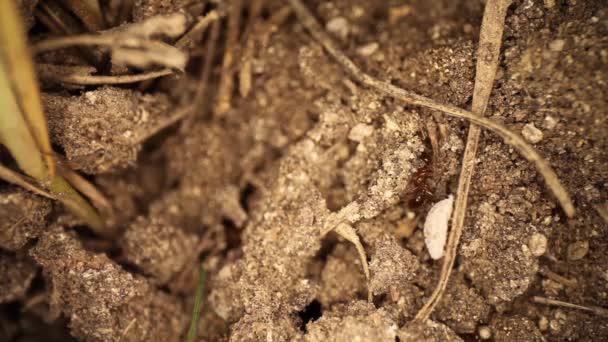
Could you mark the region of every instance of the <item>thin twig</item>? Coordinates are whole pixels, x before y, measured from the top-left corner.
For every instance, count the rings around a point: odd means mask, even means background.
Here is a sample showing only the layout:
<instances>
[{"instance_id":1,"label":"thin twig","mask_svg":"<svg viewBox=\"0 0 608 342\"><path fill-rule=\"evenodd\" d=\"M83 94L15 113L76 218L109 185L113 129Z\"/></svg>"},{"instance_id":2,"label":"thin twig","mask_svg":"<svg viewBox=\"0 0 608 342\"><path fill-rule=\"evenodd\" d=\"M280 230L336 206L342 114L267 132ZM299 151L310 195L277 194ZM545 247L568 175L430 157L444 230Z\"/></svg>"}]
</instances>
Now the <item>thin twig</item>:
<instances>
[{"instance_id":1,"label":"thin twig","mask_svg":"<svg viewBox=\"0 0 608 342\"><path fill-rule=\"evenodd\" d=\"M0 179L5 181L19 186L34 193L50 199L56 199L56 196L37 186L34 181L29 179L29 177L20 174L7 168L0 164Z\"/></svg>"},{"instance_id":2,"label":"thin twig","mask_svg":"<svg viewBox=\"0 0 608 342\"><path fill-rule=\"evenodd\" d=\"M217 100L214 109L214 113L221 116L231 108L231 102L234 83L234 72L233 67L238 40L242 6L242 0L235 0L230 3L230 8L228 18L228 24L225 50L222 65L222 69L220 81L218 87L218 91Z\"/></svg>"},{"instance_id":3,"label":"thin twig","mask_svg":"<svg viewBox=\"0 0 608 342\"><path fill-rule=\"evenodd\" d=\"M141 143L148 139L160 131L176 123L192 113L195 107L193 106L186 106L186 107L178 109L171 114L170 116L162 118L155 126L144 131L139 133L136 138L136 142Z\"/></svg>"},{"instance_id":4,"label":"thin twig","mask_svg":"<svg viewBox=\"0 0 608 342\"><path fill-rule=\"evenodd\" d=\"M512 132L501 124L486 118L477 116L473 113L451 105L442 104L435 101L379 80L363 72L347 57L337 48L329 36L322 29L317 21L300 0L288 0L301 22L310 32L313 37L320 42L332 57L350 73L352 77L363 84L395 98L410 104L433 109L454 117L465 119L491 131L503 138L506 143L518 150L521 155L536 166L537 170L544 178L548 186L559 202L567 216L571 217L576 213L572 200L548 162L540 156L536 150L517 134Z\"/></svg>"},{"instance_id":5,"label":"thin twig","mask_svg":"<svg viewBox=\"0 0 608 342\"><path fill-rule=\"evenodd\" d=\"M63 156L55 154L55 159L57 162L57 166L61 175L80 192L90 199L94 206L98 209L103 211L107 214L113 214L113 208L110 202L93 184L76 172L67 166Z\"/></svg>"},{"instance_id":6,"label":"thin twig","mask_svg":"<svg viewBox=\"0 0 608 342\"><path fill-rule=\"evenodd\" d=\"M576 288L578 285L577 281L575 280L570 279L560 275L547 269L542 268L539 272L540 273L548 278L561 284L565 285L569 287Z\"/></svg>"},{"instance_id":7,"label":"thin twig","mask_svg":"<svg viewBox=\"0 0 608 342\"><path fill-rule=\"evenodd\" d=\"M595 314L602 317L608 318L608 310L600 307L592 306L584 306L566 302L537 296L535 296L531 299L536 303L547 305L556 306L581 310L594 313Z\"/></svg>"},{"instance_id":8,"label":"thin twig","mask_svg":"<svg viewBox=\"0 0 608 342\"><path fill-rule=\"evenodd\" d=\"M119 342L123 341L128 334L129 332L135 324L137 320L137 318L133 318L129 323L126 328L125 328L118 341Z\"/></svg>"},{"instance_id":9,"label":"thin twig","mask_svg":"<svg viewBox=\"0 0 608 342\"><path fill-rule=\"evenodd\" d=\"M121 45L128 40L123 37L113 33L109 34L103 34L97 35L89 34L73 35L62 37L56 37L42 40L32 44L32 53L35 54L77 46L101 46L114 47L118 44ZM152 42L148 39L130 38L128 42L130 46L144 46Z\"/></svg>"},{"instance_id":10,"label":"thin twig","mask_svg":"<svg viewBox=\"0 0 608 342\"><path fill-rule=\"evenodd\" d=\"M247 97L252 87L252 62L254 51L255 43L258 39L256 33L260 17L260 13L265 1L266 0L252 0L249 7L250 9L249 20L247 25L246 34L245 33L246 39L245 46L241 55L241 64L239 72L239 92L242 97Z\"/></svg>"},{"instance_id":11,"label":"thin twig","mask_svg":"<svg viewBox=\"0 0 608 342\"><path fill-rule=\"evenodd\" d=\"M417 314L414 320L423 321L428 319L435 307L441 299L447 286L456 258L460 238L464 229L464 223L466 215L468 194L470 189L470 183L475 167L476 152L478 147L481 128L472 123L469 128L468 136L462 163L452 222L452 227L449 235L439 281L431 296ZM476 74L472 108L472 112L480 117L484 115L493 85L498 65L506 12L512 0L487 0L481 27L479 45L477 52Z\"/></svg>"},{"instance_id":12,"label":"thin twig","mask_svg":"<svg viewBox=\"0 0 608 342\"><path fill-rule=\"evenodd\" d=\"M182 50L187 47L198 37L202 35L210 24L218 20L220 17L217 11L213 10L200 19L194 27L180 38L175 44L176 47Z\"/></svg>"},{"instance_id":13,"label":"thin twig","mask_svg":"<svg viewBox=\"0 0 608 342\"><path fill-rule=\"evenodd\" d=\"M208 83L210 78L218 40L219 38L220 24L217 20L212 25L206 44L205 49L206 50L200 78L196 91L196 95L194 101L195 108L199 108L203 116L207 107L207 91Z\"/></svg>"},{"instance_id":14,"label":"thin twig","mask_svg":"<svg viewBox=\"0 0 608 342\"><path fill-rule=\"evenodd\" d=\"M349 224L342 223L335 228L335 232L351 243L353 243L359 255L368 286L368 301L371 302L373 298L372 293L369 287L370 275L369 266L367 260L367 256L362 244L358 236L353 228Z\"/></svg>"},{"instance_id":15,"label":"thin twig","mask_svg":"<svg viewBox=\"0 0 608 342\"><path fill-rule=\"evenodd\" d=\"M278 10L269 18L267 22L261 30L260 37L260 45L263 50L267 46L269 39L272 34L278 30L278 29L286 20L292 14L292 10L289 5L285 5Z\"/></svg>"},{"instance_id":16,"label":"thin twig","mask_svg":"<svg viewBox=\"0 0 608 342\"><path fill-rule=\"evenodd\" d=\"M126 84L139 82L156 78L172 74L175 73L169 69L162 69L157 71L152 71L139 74L129 75L115 75L117 76L97 75L45 75L45 77L51 77L59 82L82 85L91 85L114 84Z\"/></svg>"},{"instance_id":17,"label":"thin twig","mask_svg":"<svg viewBox=\"0 0 608 342\"><path fill-rule=\"evenodd\" d=\"M206 271L201 264L200 270L200 274L195 296L195 300L190 325L188 332L187 339L188 342L194 342L196 338L197 332L198 323L203 302L206 282Z\"/></svg>"}]
</instances>

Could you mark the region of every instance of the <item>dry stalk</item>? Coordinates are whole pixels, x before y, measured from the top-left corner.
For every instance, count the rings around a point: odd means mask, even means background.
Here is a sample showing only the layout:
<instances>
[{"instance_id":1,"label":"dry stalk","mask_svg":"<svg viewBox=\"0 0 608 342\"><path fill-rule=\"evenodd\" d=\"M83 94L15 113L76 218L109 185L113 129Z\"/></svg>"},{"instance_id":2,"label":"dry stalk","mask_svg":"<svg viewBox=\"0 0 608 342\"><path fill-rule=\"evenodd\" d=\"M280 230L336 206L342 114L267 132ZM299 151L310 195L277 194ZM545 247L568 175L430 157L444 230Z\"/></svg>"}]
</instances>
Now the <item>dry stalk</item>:
<instances>
[{"instance_id":1,"label":"dry stalk","mask_svg":"<svg viewBox=\"0 0 608 342\"><path fill-rule=\"evenodd\" d=\"M595 314L602 317L608 318L608 310L600 307L592 306L584 306L566 302L547 298L535 296L532 298L533 302L546 305L557 306L581 310L594 313Z\"/></svg>"},{"instance_id":2,"label":"dry stalk","mask_svg":"<svg viewBox=\"0 0 608 342\"><path fill-rule=\"evenodd\" d=\"M239 72L239 92L242 97L247 97L252 87L252 63L254 52L255 43L258 39L256 34L258 30L258 24L260 20L260 13L263 7L265 0L252 0L249 7L250 11L248 26L246 30L246 42L242 53L241 64Z\"/></svg>"},{"instance_id":3,"label":"dry stalk","mask_svg":"<svg viewBox=\"0 0 608 342\"><path fill-rule=\"evenodd\" d=\"M470 189L470 183L475 167L476 152L478 147L481 128L475 124L471 124L469 130L459 178L458 187L452 221L452 227L450 231L443 261L440 278L433 293L413 319L420 321L424 321L428 319L435 307L440 301L446 289L456 258L459 241L463 231L466 215L468 194ZM479 46L477 52L476 74L472 108L472 112L480 117L484 115L493 85L498 65L506 12L512 0L489 0L486 5L480 32Z\"/></svg>"},{"instance_id":4,"label":"dry stalk","mask_svg":"<svg viewBox=\"0 0 608 342\"><path fill-rule=\"evenodd\" d=\"M234 67L235 53L237 48L240 29L240 25L242 8L242 0L235 0L231 2L228 16L227 35L224 55L223 57L221 77L218 87L217 100L214 109L214 114L221 116L227 112L231 107L231 102L234 85Z\"/></svg>"}]
</instances>

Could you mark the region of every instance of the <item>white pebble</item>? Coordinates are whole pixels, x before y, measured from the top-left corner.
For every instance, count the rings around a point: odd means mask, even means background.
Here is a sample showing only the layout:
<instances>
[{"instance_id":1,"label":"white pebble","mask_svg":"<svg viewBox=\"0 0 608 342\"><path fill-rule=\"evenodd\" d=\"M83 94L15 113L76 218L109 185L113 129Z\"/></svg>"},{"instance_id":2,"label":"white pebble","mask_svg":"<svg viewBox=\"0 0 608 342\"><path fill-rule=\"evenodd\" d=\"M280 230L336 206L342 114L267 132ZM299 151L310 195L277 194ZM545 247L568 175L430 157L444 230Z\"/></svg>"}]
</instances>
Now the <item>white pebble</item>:
<instances>
[{"instance_id":1,"label":"white pebble","mask_svg":"<svg viewBox=\"0 0 608 342\"><path fill-rule=\"evenodd\" d=\"M375 42L358 47L360 48L357 49L357 53L362 56L366 57L370 56L378 50L379 46L379 44Z\"/></svg>"},{"instance_id":2,"label":"white pebble","mask_svg":"<svg viewBox=\"0 0 608 342\"><path fill-rule=\"evenodd\" d=\"M554 40L548 44L551 51L557 52L562 51L565 45L565 40L560 39Z\"/></svg>"},{"instance_id":3,"label":"white pebble","mask_svg":"<svg viewBox=\"0 0 608 342\"><path fill-rule=\"evenodd\" d=\"M528 141L532 143L536 143L540 142L543 138L543 133L538 128L537 129L533 123L529 123L524 126L522 130L522 134L524 138Z\"/></svg>"},{"instance_id":4,"label":"white pebble","mask_svg":"<svg viewBox=\"0 0 608 342\"><path fill-rule=\"evenodd\" d=\"M544 127L548 129L548 130L552 130L557 126L558 120L551 116L546 116L544 119Z\"/></svg>"},{"instance_id":5,"label":"white pebble","mask_svg":"<svg viewBox=\"0 0 608 342\"><path fill-rule=\"evenodd\" d=\"M548 241L546 237L542 234L538 233L535 233L530 237L529 242L529 246L531 251L533 255L539 257L543 255L546 252L547 248Z\"/></svg>"},{"instance_id":6,"label":"white pebble","mask_svg":"<svg viewBox=\"0 0 608 342\"><path fill-rule=\"evenodd\" d=\"M451 194L447 199L442 200L434 204L427 215L424 225L424 234L426 247L432 259L436 260L442 257L444 253L444 249L447 238L448 224L452 211L454 198Z\"/></svg>"},{"instance_id":7,"label":"white pebble","mask_svg":"<svg viewBox=\"0 0 608 342\"><path fill-rule=\"evenodd\" d=\"M349 27L348 23L346 19L342 17L337 17L332 19L326 23L326 30L337 36L340 38L345 39L348 35L350 30Z\"/></svg>"},{"instance_id":8,"label":"white pebble","mask_svg":"<svg viewBox=\"0 0 608 342\"><path fill-rule=\"evenodd\" d=\"M353 141L357 142L361 142L364 138L371 136L374 130L373 126L360 123L353 127L349 133L348 138Z\"/></svg>"},{"instance_id":9,"label":"white pebble","mask_svg":"<svg viewBox=\"0 0 608 342\"><path fill-rule=\"evenodd\" d=\"M487 340L491 338L492 337L492 333L491 329L487 326L481 326L478 330L479 338L482 340Z\"/></svg>"}]
</instances>

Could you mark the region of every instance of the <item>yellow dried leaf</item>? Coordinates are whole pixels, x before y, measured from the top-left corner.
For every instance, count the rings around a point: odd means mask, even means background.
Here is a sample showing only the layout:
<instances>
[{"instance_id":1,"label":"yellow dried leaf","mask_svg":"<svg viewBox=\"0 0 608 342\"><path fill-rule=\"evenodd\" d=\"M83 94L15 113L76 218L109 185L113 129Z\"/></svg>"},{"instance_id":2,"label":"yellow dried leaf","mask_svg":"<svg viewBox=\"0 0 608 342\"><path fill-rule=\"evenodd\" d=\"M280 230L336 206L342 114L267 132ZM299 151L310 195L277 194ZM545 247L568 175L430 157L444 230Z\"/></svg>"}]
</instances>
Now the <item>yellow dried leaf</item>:
<instances>
[{"instance_id":1,"label":"yellow dried leaf","mask_svg":"<svg viewBox=\"0 0 608 342\"><path fill-rule=\"evenodd\" d=\"M52 151L46 122L41 103L37 79L35 75L30 53L27 44L27 40L20 14L17 9L14 1L0 1L0 62L4 67L4 76L10 84L1 92L6 93L12 92L15 103L20 110L11 115L21 115L23 120L29 129L38 149L38 155L43 155L50 180L55 172L52 155ZM30 174L40 180L41 174ZM25 167L24 171L29 172Z\"/></svg>"}]
</instances>

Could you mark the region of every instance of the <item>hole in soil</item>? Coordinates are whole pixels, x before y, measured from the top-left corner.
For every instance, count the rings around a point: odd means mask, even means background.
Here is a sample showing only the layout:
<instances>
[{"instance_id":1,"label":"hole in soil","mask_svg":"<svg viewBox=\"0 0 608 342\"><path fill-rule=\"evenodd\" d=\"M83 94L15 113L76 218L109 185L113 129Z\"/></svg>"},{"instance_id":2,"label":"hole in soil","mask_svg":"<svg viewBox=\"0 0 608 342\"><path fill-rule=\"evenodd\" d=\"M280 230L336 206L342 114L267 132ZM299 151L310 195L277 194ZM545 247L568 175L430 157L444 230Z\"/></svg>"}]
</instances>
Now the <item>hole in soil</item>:
<instances>
[{"instance_id":1,"label":"hole in soil","mask_svg":"<svg viewBox=\"0 0 608 342\"><path fill-rule=\"evenodd\" d=\"M240 231L232 221L228 219L224 218L222 221L222 225L224 226L226 237L227 246L226 251L227 252L230 250L237 248L241 246L241 238Z\"/></svg>"},{"instance_id":2,"label":"hole in soil","mask_svg":"<svg viewBox=\"0 0 608 342\"><path fill-rule=\"evenodd\" d=\"M256 190L255 186L249 183L248 182L242 191L241 190L240 201L241 207L246 211L244 212L249 212L249 202Z\"/></svg>"},{"instance_id":3,"label":"hole in soil","mask_svg":"<svg viewBox=\"0 0 608 342\"><path fill-rule=\"evenodd\" d=\"M318 300L314 299L312 302L307 305L305 309L298 313L299 317L302 319L302 323L300 327L300 331L306 332L306 326L309 322L313 322L320 318L322 314L322 308L321 304Z\"/></svg>"}]
</instances>

